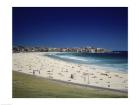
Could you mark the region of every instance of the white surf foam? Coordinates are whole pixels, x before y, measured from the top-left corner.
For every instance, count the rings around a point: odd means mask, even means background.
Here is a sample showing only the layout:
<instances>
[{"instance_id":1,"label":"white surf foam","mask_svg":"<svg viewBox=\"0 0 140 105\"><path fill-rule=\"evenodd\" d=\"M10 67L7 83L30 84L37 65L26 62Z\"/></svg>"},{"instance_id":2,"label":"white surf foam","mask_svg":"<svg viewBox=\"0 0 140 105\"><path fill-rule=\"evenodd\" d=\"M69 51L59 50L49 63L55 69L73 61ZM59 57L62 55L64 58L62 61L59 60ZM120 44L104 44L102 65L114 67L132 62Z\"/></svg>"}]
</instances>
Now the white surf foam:
<instances>
[{"instance_id":1,"label":"white surf foam","mask_svg":"<svg viewBox=\"0 0 140 105\"><path fill-rule=\"evenodd\" d=\"M82 61L89 61L83 58L71 56L62 56L62 55L58 57L62 58L69 59Z\"/></svg>"}]
</instances>

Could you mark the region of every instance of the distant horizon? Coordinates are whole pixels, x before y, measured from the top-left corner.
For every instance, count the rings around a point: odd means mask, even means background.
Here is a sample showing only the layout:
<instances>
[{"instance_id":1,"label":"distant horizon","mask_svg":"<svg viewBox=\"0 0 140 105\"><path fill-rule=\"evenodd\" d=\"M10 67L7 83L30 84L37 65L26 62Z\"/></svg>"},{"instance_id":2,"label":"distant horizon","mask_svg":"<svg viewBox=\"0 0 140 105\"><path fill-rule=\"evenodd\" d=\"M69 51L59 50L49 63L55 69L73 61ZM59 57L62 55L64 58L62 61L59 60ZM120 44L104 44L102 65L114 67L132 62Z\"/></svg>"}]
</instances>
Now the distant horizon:
<instances>
[{"instance_id":1,"label":"distant horizon","mask_svg":"<svg viewBox=\"0 0 140 105\"><path fill-rule=\"evenodd\" d=\"M42 46L34 46L22 45L13 45L13 47L23 46L24 47L30 47L28 48L33 47L38 47L51 48L85 48L89 47L96 48L104 48L102 47L90 46L81 46L77 47L79 46L75 47L54 47ZM108 49L106 50L117 51L129 51L127 50L116 50ZM106 49L105 47L104 49Z\"/></svg>"},{"instance_id":2,"label":"distant horizon","mask_svg":"<svg viewBox=\"0 0 140 105\"><path fill-rule=\"evenodd\" d=\"M128 8L126 7L13 7L13 41L13 46L18 45L36 47L46 47L44 46L51 48L68 48L92 46L98 48L103 48L108 49L114 51L128 51Z\"/></svg>"}]
</instances>

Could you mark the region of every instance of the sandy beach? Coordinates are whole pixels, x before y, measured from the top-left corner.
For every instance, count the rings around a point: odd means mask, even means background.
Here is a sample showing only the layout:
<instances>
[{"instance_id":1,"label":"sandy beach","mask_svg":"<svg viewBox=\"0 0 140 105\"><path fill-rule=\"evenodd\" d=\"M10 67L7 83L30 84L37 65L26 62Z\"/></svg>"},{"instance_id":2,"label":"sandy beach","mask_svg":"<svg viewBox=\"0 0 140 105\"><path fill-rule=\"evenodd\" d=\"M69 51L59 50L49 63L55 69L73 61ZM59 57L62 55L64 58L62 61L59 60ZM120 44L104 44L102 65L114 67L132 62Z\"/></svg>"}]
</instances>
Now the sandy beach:
<instances>
[{"instance_id":1,"label":"sandy beach","mask_svg":"<svg viewBox=\"0 0 140 105\"><path fill-rule=\"evenodd\" d=\"M95 68L91 68L87 65L81 64L77 64L66 62L61 60L55 59L45 56L43 55L47 53L13 53L13 71L16 71L29 74L43 77L51 79L61 80L62 81L76 83L86 85L94 86L112 89L122 90L127 91L128 89L128 74L126 73L117 72L109 71L104 70Z\"/></svg>"}]
</instances>

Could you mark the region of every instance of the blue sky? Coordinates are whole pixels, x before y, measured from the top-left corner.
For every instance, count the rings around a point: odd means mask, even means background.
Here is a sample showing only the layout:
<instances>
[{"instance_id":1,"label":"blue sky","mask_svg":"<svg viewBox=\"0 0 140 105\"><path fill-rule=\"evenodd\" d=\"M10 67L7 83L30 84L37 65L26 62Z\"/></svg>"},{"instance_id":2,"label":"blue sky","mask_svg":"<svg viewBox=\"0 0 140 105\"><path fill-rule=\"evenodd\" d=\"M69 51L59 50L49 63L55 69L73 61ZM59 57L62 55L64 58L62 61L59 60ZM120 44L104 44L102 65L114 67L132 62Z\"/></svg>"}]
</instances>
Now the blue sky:
<instances>
[{"instance_id":1,"label":"blue sky","mask_svg":"<svg viewBox=\"0 0 140 105\"><path fill-rule=\"evenodd\" d=\"M75 47L92 46L110 49L113 50L128 50L128 8L126 7L13 7L13 45L37 46L58 47Z\"/></svg>"}]
</instances>

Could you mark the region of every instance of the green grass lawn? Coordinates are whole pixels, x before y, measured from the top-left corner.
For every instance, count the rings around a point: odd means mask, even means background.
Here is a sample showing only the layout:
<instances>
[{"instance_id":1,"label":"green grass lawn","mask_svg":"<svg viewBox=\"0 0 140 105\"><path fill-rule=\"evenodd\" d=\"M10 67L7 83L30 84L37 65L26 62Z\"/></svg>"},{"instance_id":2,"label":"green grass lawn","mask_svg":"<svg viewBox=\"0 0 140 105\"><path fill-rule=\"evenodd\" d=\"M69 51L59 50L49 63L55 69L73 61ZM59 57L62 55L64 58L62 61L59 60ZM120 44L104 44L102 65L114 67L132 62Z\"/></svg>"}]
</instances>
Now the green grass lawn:
<instances>
[{"instance_id":1,"label":"green grass lawn","mask_svg":"<svg viewBox=\"0 0 140 105\"><path fill-rule=\"evenodd\" d=\"M13 71L13 98L116 98L128 98L127 93L124 93L118 92L102 89L92 88L79 86L71 84L64 83L50 80L43 78L26 74L21 73Z\"/></svg>"}]
</instances>

